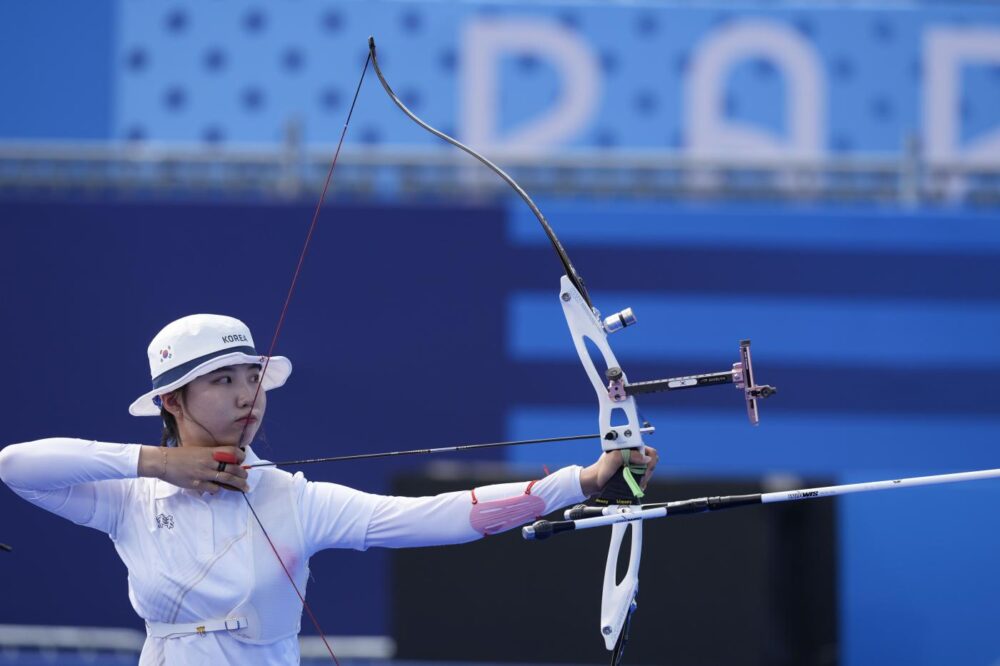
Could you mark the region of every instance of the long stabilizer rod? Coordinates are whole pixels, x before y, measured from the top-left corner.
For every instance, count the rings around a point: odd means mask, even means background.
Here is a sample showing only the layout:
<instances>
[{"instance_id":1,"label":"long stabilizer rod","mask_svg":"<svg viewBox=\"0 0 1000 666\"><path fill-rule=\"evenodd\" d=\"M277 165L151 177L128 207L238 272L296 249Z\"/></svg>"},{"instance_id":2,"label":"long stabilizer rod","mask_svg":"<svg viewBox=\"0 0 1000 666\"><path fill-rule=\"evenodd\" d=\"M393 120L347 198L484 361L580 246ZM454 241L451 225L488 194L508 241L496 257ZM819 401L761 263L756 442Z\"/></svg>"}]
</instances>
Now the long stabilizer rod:
<instances>
[{"instance_id":1,"label":"long stabilizer rod","mask_svg":"<svg viewBox=\"0 0 1000 666\"><path fill-rule=\"evenodd\" d=\"M528 540L541 540L562 532L678 515L707 512L752 505L795 501L909 487L966 482L1000 477L1000 469L984 470L887 480L756 494L708 497L631 507L602 507L578 506L565 512L567 520L559 521L538 520L533 525L522 528L522 536Z\"/></svg>"}]
</instances>

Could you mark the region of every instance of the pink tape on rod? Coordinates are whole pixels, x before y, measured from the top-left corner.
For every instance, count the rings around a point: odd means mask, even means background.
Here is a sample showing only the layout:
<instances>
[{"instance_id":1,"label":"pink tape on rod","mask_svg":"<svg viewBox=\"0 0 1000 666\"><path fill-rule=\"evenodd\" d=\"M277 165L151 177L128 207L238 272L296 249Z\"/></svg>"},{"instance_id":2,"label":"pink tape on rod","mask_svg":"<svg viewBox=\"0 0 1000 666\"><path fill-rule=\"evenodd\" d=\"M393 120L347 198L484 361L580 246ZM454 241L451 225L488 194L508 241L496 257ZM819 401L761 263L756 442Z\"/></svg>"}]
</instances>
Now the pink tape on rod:
<instances>
[{"instance_id":1,"label":"pink tape on rod","mask_svg":"<svg viewBox=\"0 0 1000 666\"><path fill-rule=\"evenodd\" d=\"M535 519L544 514L545 510L545 500L529 494L523 494L515 497L483 502L477 502L473 494L474 504L470 513L470 525L478 532L484 535L493 535L518 526Z\"/></svg>"}]
</instances>

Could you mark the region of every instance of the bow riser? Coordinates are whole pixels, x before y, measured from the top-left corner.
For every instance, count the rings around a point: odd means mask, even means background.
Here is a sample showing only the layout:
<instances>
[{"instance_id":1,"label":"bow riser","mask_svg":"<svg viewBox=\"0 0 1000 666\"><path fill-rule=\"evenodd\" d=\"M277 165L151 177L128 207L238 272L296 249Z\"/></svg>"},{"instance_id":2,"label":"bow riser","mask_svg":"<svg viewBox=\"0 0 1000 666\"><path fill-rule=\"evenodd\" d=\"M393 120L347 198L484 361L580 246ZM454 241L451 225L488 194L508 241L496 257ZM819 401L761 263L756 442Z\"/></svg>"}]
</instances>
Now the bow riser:
<instances>
[{"instance_id":1,"label":"bow riser","mask_svg":"<svg viewBox=\"0 0 1000 666\"><path fill-rule=\"evenodd\" d=\"M568 277L562 276L560 283L560 301L577 352L597 395L599 403L599 423L603 450L637 449L644 454L644 447L635 399L631 396L613 402L605 383L605 373L600 372L587 346L588 339L601 354L606 368L621 368L607 341L607 331L598 312L587 303ZM634 608L637 593L642 544L642 523L631 524L630 556L627 570L620 583L617 574L619 557L629 525L621 524L613 526L604 575L600 621L601 634L609 651L616 651L625 624ZM626 424L612 425L612 419L617 409L625 416Z\"/></svg>"},{"instance_id":2,"label":"bow riser","mask_svg":"<svg viewBox=\"0 0 1000 666\"><path fill-rule=\"evenodd\" d=\"M590 340L600 353L607 368L621 368L607 341L607 334L599 316L585 301L568 277L562 276L560 283L560 302L577 352L599 400L599 426L602 437L602 447L604 451L627 449L644 449L635 399L631 396L616 402L610 397L605 381L605 374L599 371L587 347L586 341ZM624 424L612 425L616 410L620 410L628 422Z\"/></svg>"}]
</instances>

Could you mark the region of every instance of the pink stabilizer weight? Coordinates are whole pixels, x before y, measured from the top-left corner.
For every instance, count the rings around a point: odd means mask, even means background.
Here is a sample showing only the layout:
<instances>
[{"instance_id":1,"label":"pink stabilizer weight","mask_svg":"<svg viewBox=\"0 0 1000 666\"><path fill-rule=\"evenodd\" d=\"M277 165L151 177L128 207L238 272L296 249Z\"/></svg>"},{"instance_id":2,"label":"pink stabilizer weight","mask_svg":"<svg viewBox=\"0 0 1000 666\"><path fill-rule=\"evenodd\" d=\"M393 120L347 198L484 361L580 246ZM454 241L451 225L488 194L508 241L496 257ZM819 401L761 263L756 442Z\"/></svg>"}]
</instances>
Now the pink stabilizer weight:
<instances>
[{"instance_id":1,"label":"pink stabilizer weight","mask_svg":"<svg viewBox=\"0 0 1000 666\"><path fill-rule=\"evenodd\" d=\"M515 497L481 502L476 501L474 496L474 504L470 513L470 523L473 529L485 536L499 533L536 519L545 513L546 505L544 499L526 493Z\"/></svg>"}]
</instances>

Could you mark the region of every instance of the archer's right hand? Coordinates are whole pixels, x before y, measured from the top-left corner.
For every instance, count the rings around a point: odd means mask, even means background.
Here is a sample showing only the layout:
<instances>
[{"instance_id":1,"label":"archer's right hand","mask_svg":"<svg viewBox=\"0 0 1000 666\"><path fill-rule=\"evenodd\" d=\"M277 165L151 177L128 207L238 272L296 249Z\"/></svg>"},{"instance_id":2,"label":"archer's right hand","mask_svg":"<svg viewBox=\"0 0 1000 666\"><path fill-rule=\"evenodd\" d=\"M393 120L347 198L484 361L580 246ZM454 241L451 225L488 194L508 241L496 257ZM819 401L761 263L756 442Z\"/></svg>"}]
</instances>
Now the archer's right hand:
<instances>
[{"instance_id":1,"label":"archer's right hand","mask_svg":"<svg viewBox=\"0 0 1000 666\"><path fill-rule=\"evenodd\" d=\"M140 455L139 467L140 475L159 478L178 487L206 492L214 495L222 489L246 492L249 488L247 481L247 472L240 465L245 458L245 452L237 447L230 446L216 447L167 447L143 446ZM212 456L217 453L225 454L231 459L235 457L237 464L225 464L223 469L218 469L223 465Z\"/></svg>"}]
</instances>

